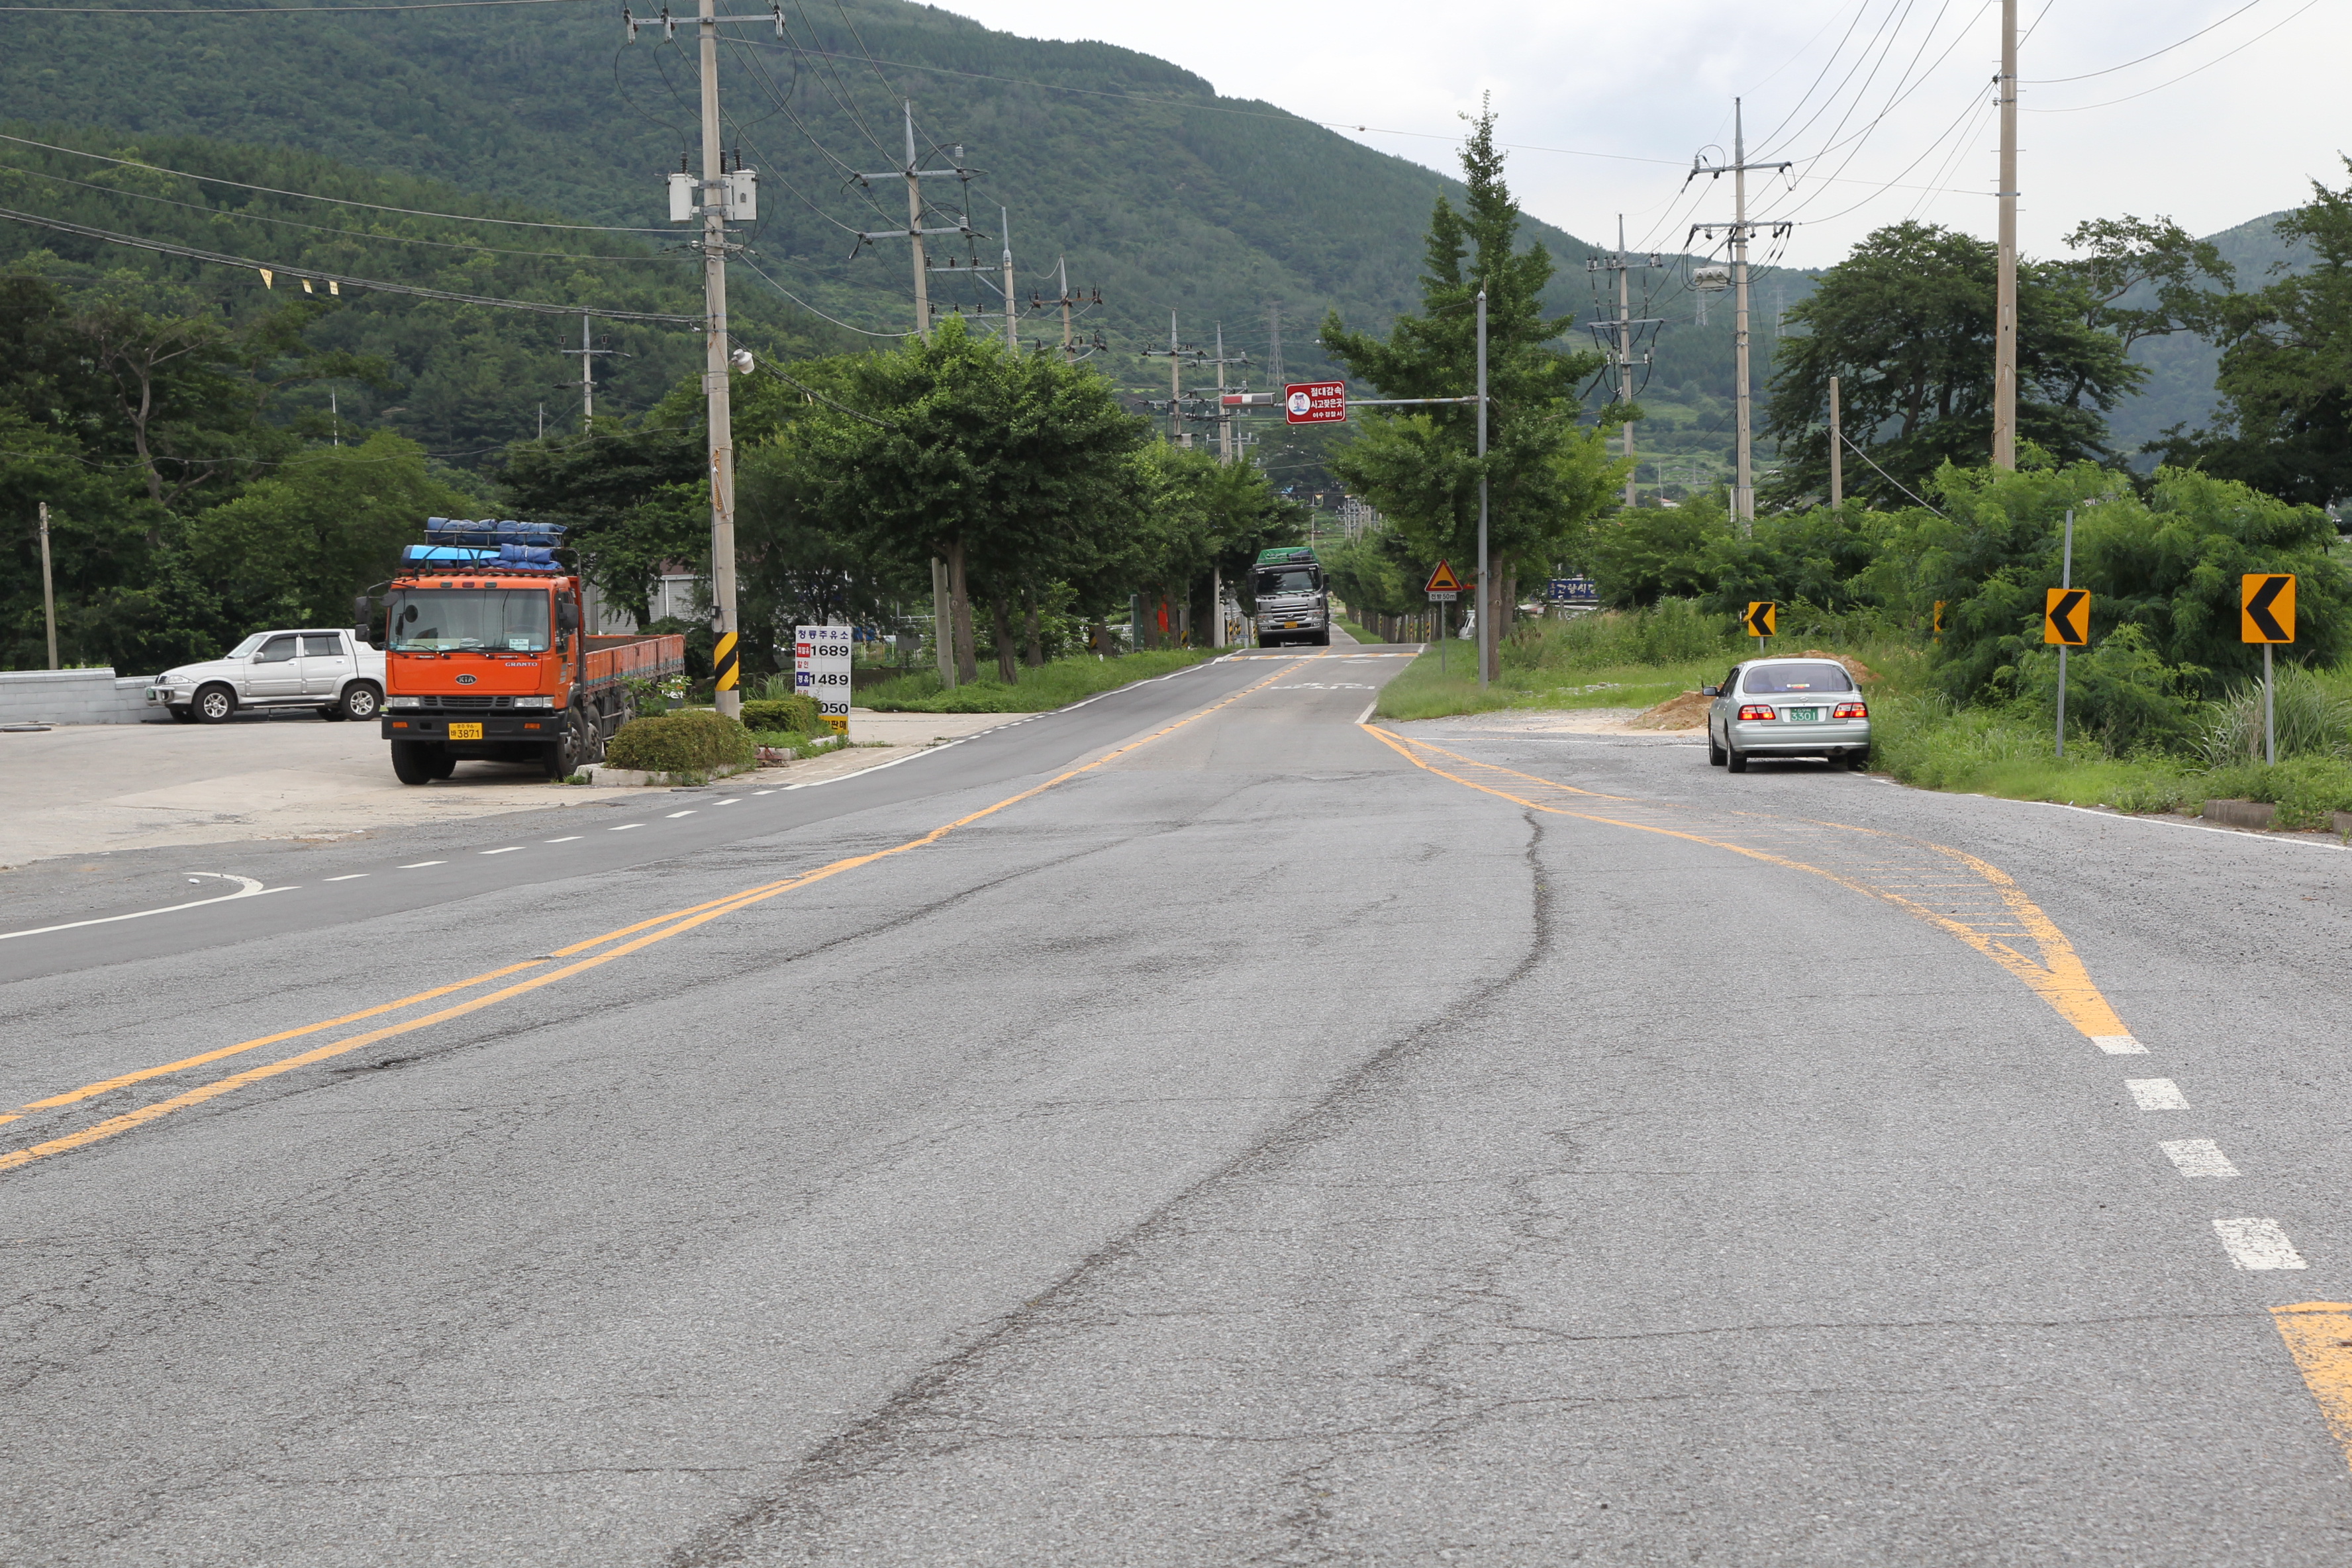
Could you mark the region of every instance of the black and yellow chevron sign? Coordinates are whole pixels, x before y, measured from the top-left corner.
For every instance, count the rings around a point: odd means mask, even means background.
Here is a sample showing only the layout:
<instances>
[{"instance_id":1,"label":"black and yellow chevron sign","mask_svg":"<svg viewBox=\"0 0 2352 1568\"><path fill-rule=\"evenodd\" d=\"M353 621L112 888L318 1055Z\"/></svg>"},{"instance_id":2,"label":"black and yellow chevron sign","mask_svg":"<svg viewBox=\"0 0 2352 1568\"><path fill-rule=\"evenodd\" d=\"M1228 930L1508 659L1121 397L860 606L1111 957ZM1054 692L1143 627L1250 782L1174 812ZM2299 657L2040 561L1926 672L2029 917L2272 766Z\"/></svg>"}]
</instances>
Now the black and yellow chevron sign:
<instances>
[{"instance_id":1,"label":"black and yellow chevron sign","mask_svg":"<svg viewBox=\"0 0 2352 1568\"><path fill-rule=\"evenodd\" d=\"M1745 618L1747 635L1759 637L1769 637L1775 634L1777 616L1777 603L1765 601L1749 602Z\"/></svg>"},{"instance_id":2,"label":"black and yellow chevron sign","mask_svg":"<svg viewBox=\"0 0 2352 1568\"><path fill-rule=\"evenodd\" d=\"M738 633L729 631L719 634L714 649L714 668L717 691L735 690L739 681Z\"/></svg>"},{"instance_id":3,"label":"black and yellow chevron sign","mask_svg":"<svg viewBox=\"0 0 2352 1568\"><path fill-rule=\"evenodd\" d=\"M2250 644L2292 644L2295 639L2295 575L2282 574L2249 574L2242 575L2242 641Z\"/></svg>"},{"instance_id":4,"label":"black and yellow chevron sign","mask_svg":"<svg viewBox=\"0 0 2352 1568\"><path fill-rule=\"evenodd\" d=\"M2046 589L2044 643L2071 647L2086 646L2091 596L2087 590L2066 588Z\"/></svg>"}]
</instances>

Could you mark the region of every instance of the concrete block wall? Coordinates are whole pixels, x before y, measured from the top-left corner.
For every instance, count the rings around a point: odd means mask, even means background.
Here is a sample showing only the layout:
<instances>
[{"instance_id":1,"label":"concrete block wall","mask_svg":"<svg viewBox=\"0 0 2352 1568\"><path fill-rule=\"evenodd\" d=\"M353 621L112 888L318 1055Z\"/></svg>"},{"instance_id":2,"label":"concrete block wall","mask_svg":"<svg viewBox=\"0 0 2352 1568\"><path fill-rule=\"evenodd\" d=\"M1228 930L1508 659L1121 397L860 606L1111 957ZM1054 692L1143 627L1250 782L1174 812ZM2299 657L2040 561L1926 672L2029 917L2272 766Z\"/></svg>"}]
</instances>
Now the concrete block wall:
<instances>
[{"instance_id":1,"label":"concrete block wall","mask_svg":"<svg viewBox=\"0 0 2352 1568\"><path fill-rule=\"evenodd\" d=\"M52 671L0 671L0 723L39 722L58 724L135 723L151 717L143 695L149 681L142 678L118 678L110 667Z\"/></svg>"}]
</instances>

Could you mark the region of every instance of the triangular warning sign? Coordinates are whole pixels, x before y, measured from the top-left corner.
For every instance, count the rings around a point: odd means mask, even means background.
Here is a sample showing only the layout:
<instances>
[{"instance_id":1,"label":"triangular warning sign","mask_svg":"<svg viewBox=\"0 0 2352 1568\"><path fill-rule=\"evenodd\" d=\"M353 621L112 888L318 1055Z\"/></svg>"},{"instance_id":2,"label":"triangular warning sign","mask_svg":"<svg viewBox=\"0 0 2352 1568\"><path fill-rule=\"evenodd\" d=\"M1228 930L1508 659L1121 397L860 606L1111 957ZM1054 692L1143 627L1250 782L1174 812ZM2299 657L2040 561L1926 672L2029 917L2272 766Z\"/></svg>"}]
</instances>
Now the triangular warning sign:
<instances>
[{"instance_id":1,"label":"triangular warning sign","mask_svg":"<svg viewBox=\"0 0 2352 1568\"><path fill-rule=\"evenodd\" d=\"M1448 563L1441 559L1425 587L1424 593L1458 592L1462 590L1463 584L1452 571Z\"/></svg>"}]
</instances>

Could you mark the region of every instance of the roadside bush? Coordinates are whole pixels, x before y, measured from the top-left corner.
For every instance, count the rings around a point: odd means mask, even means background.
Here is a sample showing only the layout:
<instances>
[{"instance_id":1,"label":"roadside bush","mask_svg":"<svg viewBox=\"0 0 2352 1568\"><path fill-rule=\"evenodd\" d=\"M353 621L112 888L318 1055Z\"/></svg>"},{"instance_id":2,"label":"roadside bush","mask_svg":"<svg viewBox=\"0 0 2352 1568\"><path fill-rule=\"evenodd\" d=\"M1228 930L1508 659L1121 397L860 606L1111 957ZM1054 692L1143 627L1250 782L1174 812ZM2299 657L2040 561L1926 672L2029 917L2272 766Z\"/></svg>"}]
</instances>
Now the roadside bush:
<instances>
[{"instance_id":1,"label":"roadside bush","mask_svg":"<svg viewBox=\"0 0 2352 1568\"><path fill-rule=\"evenodd\" d=\"M1538 621L1516 629L1503 641L1499 659L1506 669L1533 670L1564 667L1663 666L1735 656L1745 651L1736 621L1706 611L1693 599L1663 599L1651 607L1629 611L1603 610L1566 621Z\"/></svg>"},{"instance_id":2,"label":"roadside bush","mask_svg":"<svg viewBox=\"0 0 2352 1568\"><path fill-rule=\"evenodd\" d=\"M2217 769L2194 778L2201 792L2199 798L2230 799L2240 798L2274 804L2278 808L2276 826L2289 829L2331 826L2332 812L2352 810L2352 767L2337 757L2307 755L2290 758L2284 756L2274 768L2253 761Z\"/></svg>"},{"instance_id":3,"label":"roadside bush","mask_svg":"<svg viewBox=\"0 0 2352 1568\"><path fill-rule=\"evenodd\" d=\"M764 697L743 701L740 719L747 728L757 731L797 731L805 734L814 732L823 726L815 699L803 694L795 693L780 697Z\"/></svg>"},{"instance_id":4,"label":"roadside bush","mask_svg":"<svg viewBox=\"0 0 2352 1568\"><path fill-rule=\"evenodd\" d=\"M755 760L754 742L743 724L708 710L690 710L629 721L614 736L607 749L606 764L618 768L668 773L707 773L718 767L747 765Z\"/></svg>"}]
</instances>

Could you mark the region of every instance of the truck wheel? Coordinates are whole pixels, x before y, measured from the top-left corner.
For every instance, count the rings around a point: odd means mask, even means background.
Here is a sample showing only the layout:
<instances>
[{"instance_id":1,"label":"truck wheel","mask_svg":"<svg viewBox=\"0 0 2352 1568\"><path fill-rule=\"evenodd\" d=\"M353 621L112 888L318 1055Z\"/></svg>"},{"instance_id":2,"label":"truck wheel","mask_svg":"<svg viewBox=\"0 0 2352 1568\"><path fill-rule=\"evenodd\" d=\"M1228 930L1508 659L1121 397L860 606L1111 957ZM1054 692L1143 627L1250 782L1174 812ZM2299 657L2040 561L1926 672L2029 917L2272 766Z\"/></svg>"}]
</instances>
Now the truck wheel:
<instances>
[{"instance_id":1,"label":"truck wheel","mask_svg":"<svg viewBox=\"0 0 2352 1568\"><path fill-rule=\"evenodd\" d=\"M436 749L432 754L431 763L432 777L436 780L446 780L452 776L458 758L443 749Z\"/></svg>"},{"instance_id":2,"label":"truck wheel","mask_svg":"<svg viewBox=\"0 0 2352 1568\"><path fill-rule=\"evenodd\" d=\"M391 754L394 772L400 782L407 785L424 785L436 777L434 754L439 749L426 742L409 741L391 742Z\"/></svg>"},{"instance_id":3,"label":"truck wheel","mask_svg":"<svg viewBox=\"0 0 2352 1568\"><path fill-rule=\"evenodd\" d=\"M375 718L382 707L382 691L371 681L356 681L347 687L332 717L363 722Z\"/></svg>"},{"instance_id":4,"label":"truck wheel","mask_svg":"<svg viewBox=\"0 0 2352 1568\"><path fill-rule=\"evenodd\" d=\"M1331 632L1327 628L1313 639L1315 646L1330 647L1332 640Z\"/></svg>"},{"instance_id":5,"label":"truck wheel","mask_svg":"<svg viewBox=\"0 0 2352 1568\"><path fill-rule=\"evenodd\" d=\"M212 685L202 688L196 694L192 704L194 715L197 721L207 723L222 723L234 716L237 707L237 700L232 689L223 685Z\"/></svg>"},{"instance_id":6,"label":"truck wheel","mask_svg":"<svg viewBox=\"0 0 2352 1568\"><path fill-rule=\"evenodd\" d=\"M551 782L562 783L577 772L581 763L582 748L576 729L567 722L561 738L543 748L544 765L548 777Z\"/></svg>"}]
</instances>

